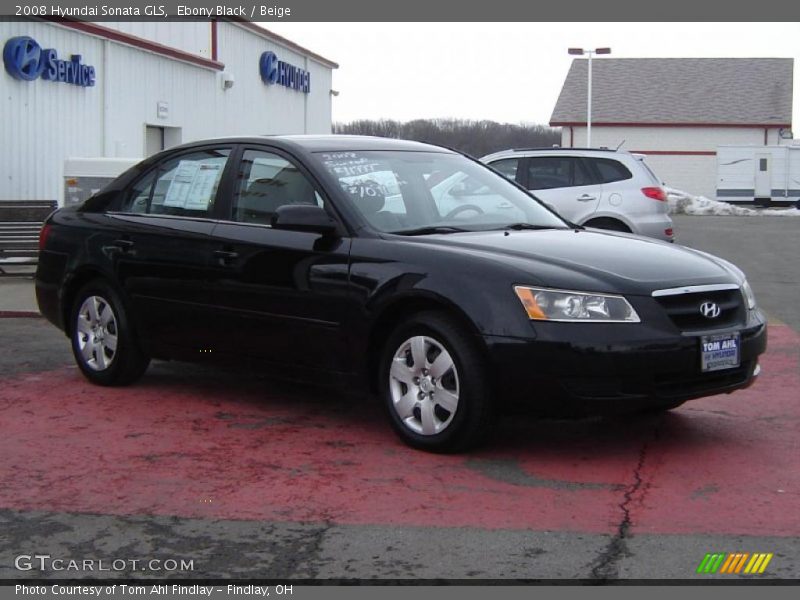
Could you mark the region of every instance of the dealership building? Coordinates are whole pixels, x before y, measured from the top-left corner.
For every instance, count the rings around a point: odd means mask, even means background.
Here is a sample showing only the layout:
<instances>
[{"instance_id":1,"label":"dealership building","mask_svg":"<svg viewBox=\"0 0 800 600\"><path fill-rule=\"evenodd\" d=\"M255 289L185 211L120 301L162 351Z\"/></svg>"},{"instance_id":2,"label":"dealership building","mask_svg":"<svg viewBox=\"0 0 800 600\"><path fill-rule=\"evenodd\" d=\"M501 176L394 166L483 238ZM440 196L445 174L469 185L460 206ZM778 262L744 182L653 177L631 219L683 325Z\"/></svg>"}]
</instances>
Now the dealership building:
<instances>
[{"instance_id":1,"label":"dealership building","mask_svg":"<svg viewBox=\"0 0 800 600\"><path fill-rule=\"evenodd\" d=\"M730 145L770 146L785 143L792 138L792 97L794 64L791 58L603 58L592 61L592 147L616 148L646 154L648 163L668 186L713 198L716 193L717 154L719 146ZM570 67L549 124L561 128L563 147L584 147L587 141L587 59L575 59Z\"/></svg>"},{"instance_id":2,"label":"dealership building","mask_svg":"<svg viewBox=\"0 0 800 600\"><path fill-rule=\"evenodd\" d=\"M318 134L331 132L332 72L337 64L253 23L240 21L92 23L91 22L0 21L0 43L3 47L2 94L0 164L0 201L64 201L64 164L71 159L106 159L106 163L124 163L113 158L141 158L180 143L211 137L246 134Z\"/></svg>"}]
</instances>

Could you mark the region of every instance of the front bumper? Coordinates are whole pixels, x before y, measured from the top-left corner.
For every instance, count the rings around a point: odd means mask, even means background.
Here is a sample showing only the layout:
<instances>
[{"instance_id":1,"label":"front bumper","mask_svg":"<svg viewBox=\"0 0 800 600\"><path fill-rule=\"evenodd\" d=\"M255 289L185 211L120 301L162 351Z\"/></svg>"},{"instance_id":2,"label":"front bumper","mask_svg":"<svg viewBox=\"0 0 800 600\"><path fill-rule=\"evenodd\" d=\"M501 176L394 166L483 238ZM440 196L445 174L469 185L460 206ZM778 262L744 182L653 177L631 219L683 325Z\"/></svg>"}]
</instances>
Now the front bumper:
<instances>
[{"instance_id":1,"label":"front bumper","mask_svg":"<svg viewBox=\"0 0 800 600\"><path fill-rule=\"evenodd\" d=\"M502 405L519 406L546 414L592 414L636 411L716 394L729 392L749 386L757 374L758 358L766 349L767 337L766 322L758 311L748 317L747 326L716 330L712 333L741 332L740 367L705 373L701 371L700 336L711 332L676 333L671 334L639 324L588 324L538 323L534 336L529 338L484 336L497 397Z\"/></svg>"}]
</instances>

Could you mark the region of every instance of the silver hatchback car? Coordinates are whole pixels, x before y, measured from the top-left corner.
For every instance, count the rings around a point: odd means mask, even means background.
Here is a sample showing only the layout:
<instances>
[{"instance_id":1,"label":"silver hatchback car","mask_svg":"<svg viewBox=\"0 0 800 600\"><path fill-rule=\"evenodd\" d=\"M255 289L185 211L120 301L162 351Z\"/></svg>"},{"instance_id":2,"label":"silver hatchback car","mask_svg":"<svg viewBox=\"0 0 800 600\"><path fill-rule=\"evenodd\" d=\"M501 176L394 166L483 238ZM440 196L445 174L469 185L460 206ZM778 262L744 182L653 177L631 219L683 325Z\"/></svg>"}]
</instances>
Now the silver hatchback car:
<instances>
[{"instance_id":1,"label":"silver hatchback car","mask_svg":"<svg viewBox=\"0 0 800 600\"><path fill-rule=\"evenodd\" d=\"M668 241L674 241L673 223L668 214L667 195L662 183L644 161L644 155L604 149L554 148L508 150L485 156L480 160L523 186L569 221L585 226L633 233Z\"/></svg>"}]
</instances>

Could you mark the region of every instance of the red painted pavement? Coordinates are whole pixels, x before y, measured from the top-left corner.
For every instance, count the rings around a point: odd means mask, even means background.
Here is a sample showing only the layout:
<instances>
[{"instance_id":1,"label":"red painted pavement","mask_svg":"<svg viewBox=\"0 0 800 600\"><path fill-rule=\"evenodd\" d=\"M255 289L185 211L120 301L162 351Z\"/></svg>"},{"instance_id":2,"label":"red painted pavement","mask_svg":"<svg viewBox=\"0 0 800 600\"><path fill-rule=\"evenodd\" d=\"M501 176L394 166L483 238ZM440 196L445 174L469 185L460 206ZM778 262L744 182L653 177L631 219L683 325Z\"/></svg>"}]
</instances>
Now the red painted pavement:
<instances>
[{"instance_id":1,"label":"red painted pavement","mask_svg":"<svg viewBox=\"0 0 800 600\"><path fill-rule=\"evenodd\" d=\"M144 514L188 517L317 522L615 532L626 488L635 484L634 470L642 459L641 480L629 503L634 532L685 533L728 533L787 536L800 536L800 337L787 326L772 326L760 381L748 390L691 402L668 416L636 419L553 421L518 419L503 423L500 438L489 449L460 456L437 456L408 449L396 439L374 401L337 399L319 391L287 394L287 387L234 375L160 366L130 389L100 388L87 383L73 367L0 382L0 508L127 515Z\"/></svg>"}]
</instances>

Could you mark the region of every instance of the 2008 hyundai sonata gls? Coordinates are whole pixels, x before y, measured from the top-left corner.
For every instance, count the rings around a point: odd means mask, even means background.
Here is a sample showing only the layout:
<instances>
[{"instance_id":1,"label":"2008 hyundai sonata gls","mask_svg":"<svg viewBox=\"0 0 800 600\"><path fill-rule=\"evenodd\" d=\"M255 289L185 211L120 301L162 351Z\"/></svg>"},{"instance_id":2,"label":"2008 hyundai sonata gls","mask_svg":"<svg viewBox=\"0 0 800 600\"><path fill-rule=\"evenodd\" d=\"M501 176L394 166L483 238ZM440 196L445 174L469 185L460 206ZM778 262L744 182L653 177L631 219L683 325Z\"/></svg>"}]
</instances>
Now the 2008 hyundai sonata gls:
<instances>
[{"instance_id":1,"label":"2008 hyundai sonata gls","mask_svg":"<svg viewBox=\"0 0 800 600\"><path fill-rule=\"evenodd\" d=\"M36 290L41 312L69 336L78 366L91 381L106 385L129 384L143 374L151 358L253 363L291 377L332 381L378 390L397 433L411 445L432 450L452 450L474 444L491 426L490 416L510 403L521 403L540 411L636 411L673 408L687 400L746 387L758 373L757 359L766 347L766 325L743 274L731 264L704 253L632 235L579 228L561 219L522 189L482 164L452 151L419 143L362 136L220 138L170 149L139 164L81 206L58 209L43 227Z\"/></svg>"}]
</instances>

